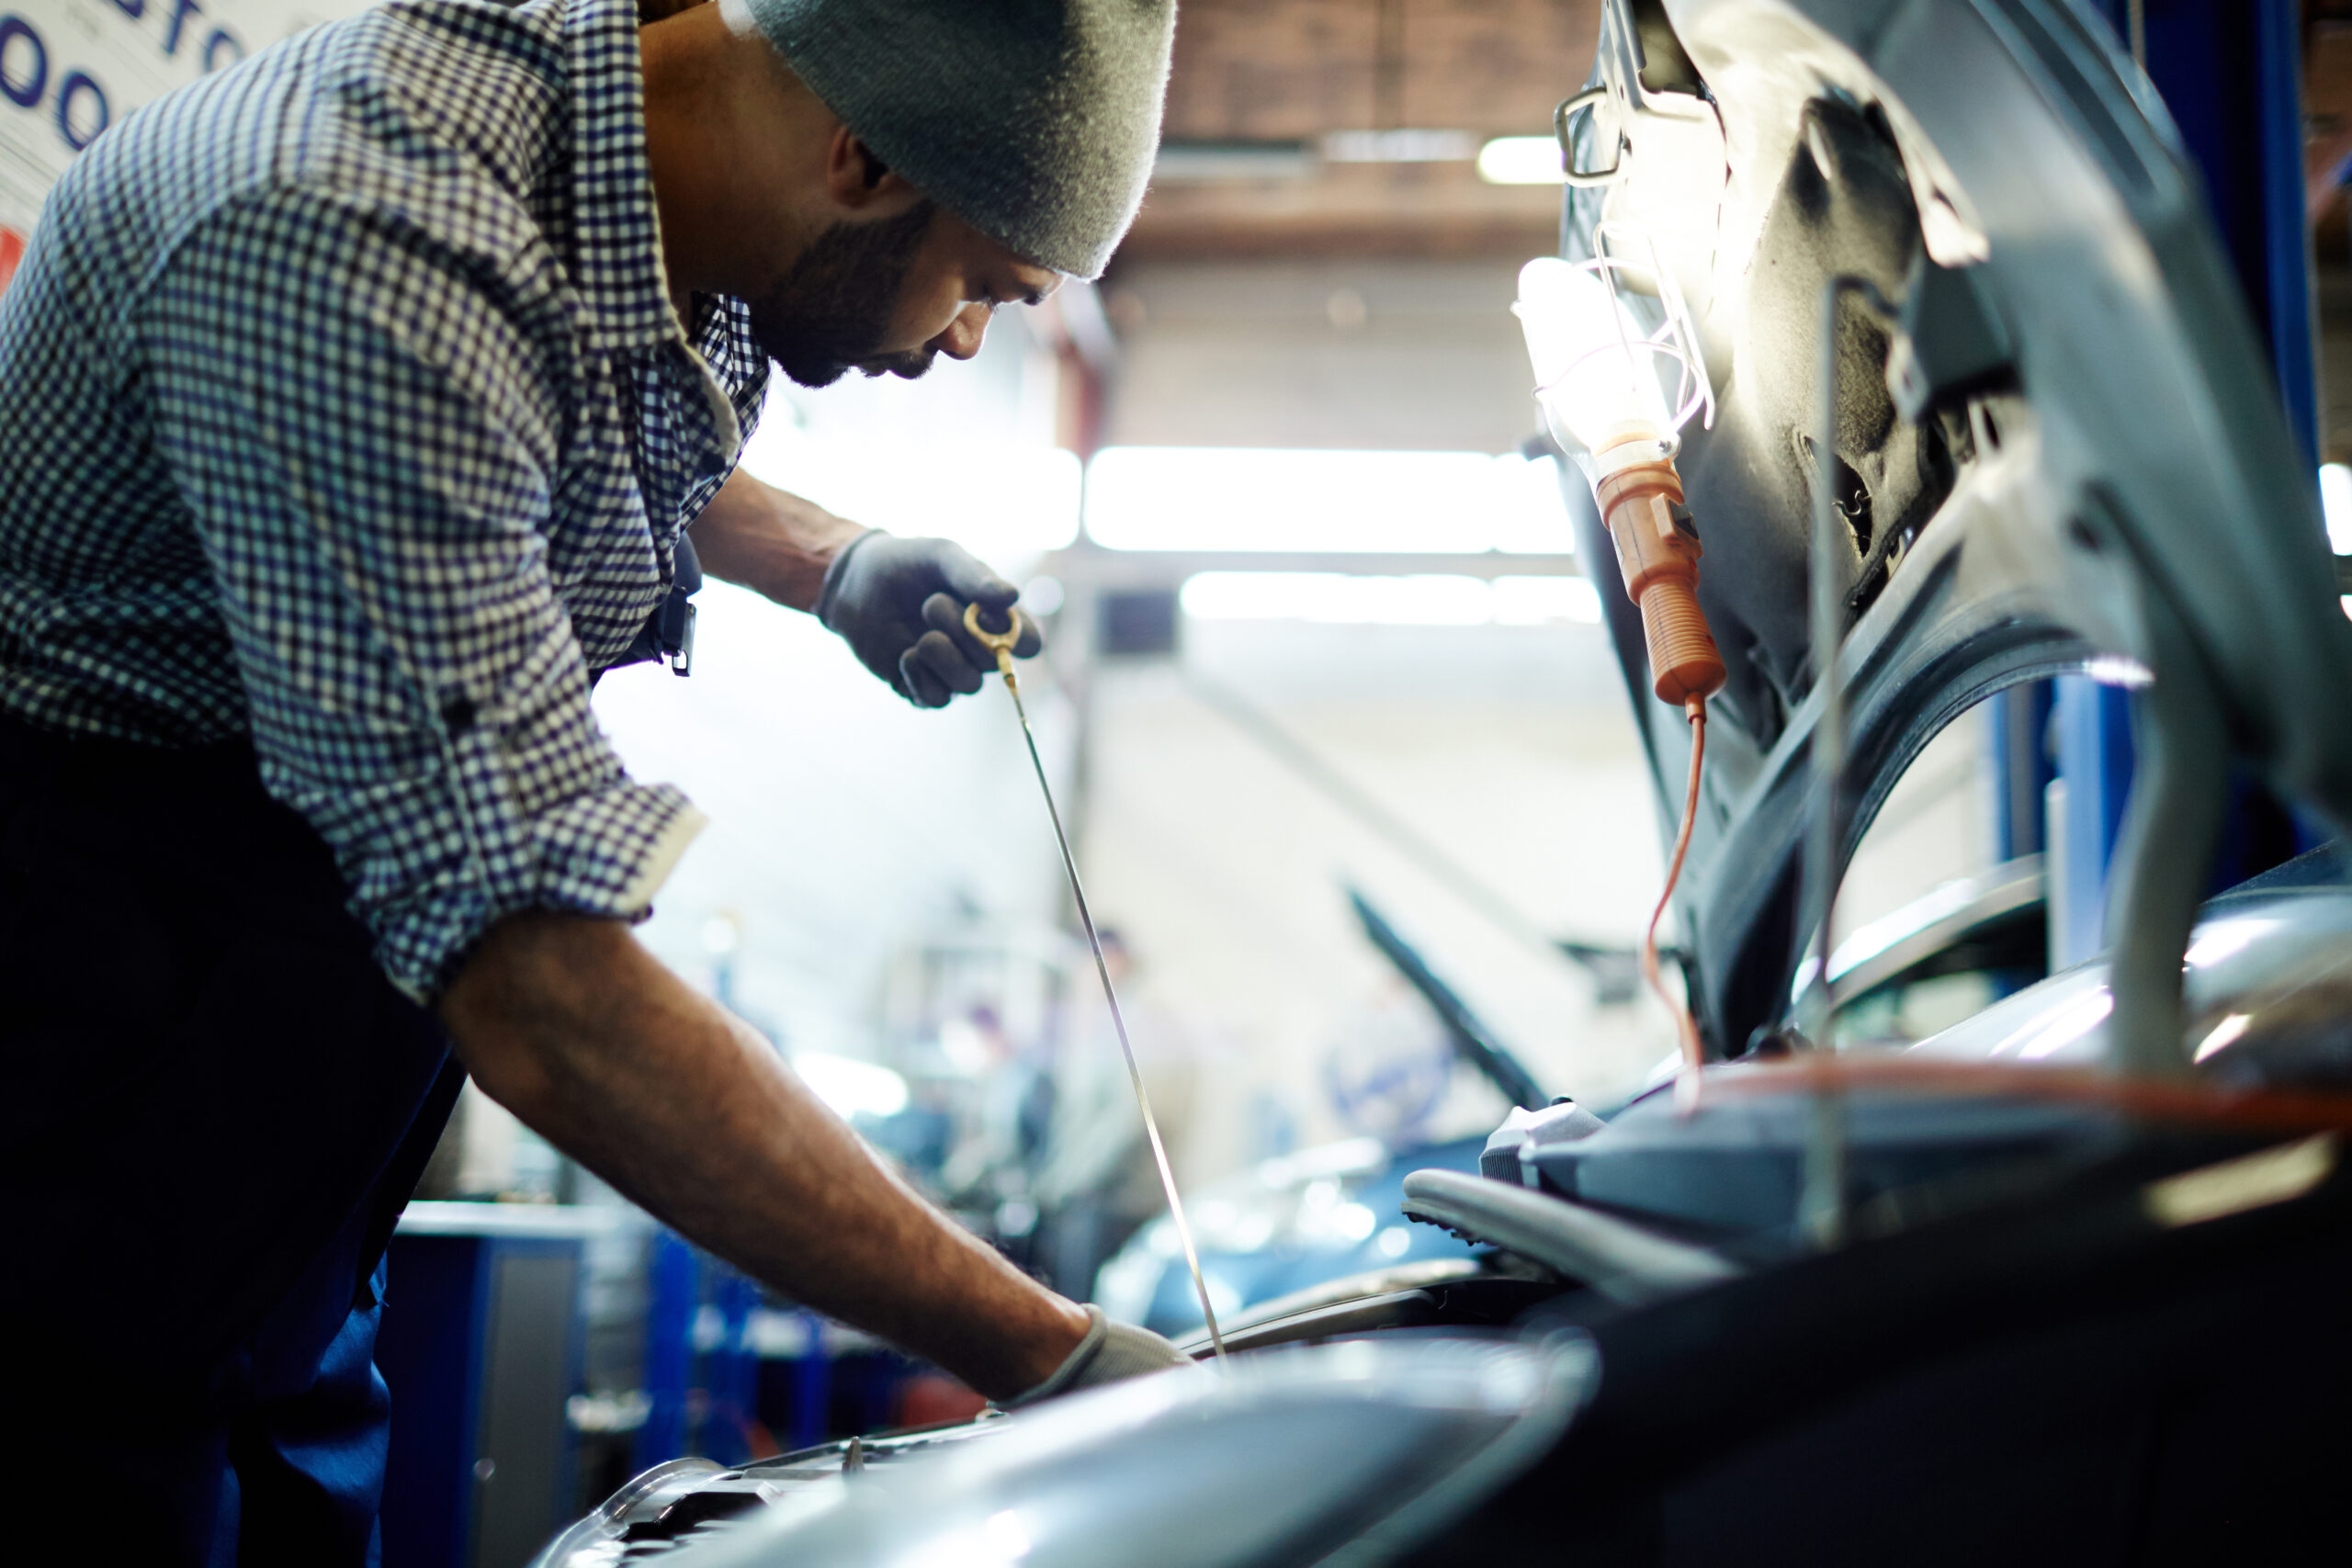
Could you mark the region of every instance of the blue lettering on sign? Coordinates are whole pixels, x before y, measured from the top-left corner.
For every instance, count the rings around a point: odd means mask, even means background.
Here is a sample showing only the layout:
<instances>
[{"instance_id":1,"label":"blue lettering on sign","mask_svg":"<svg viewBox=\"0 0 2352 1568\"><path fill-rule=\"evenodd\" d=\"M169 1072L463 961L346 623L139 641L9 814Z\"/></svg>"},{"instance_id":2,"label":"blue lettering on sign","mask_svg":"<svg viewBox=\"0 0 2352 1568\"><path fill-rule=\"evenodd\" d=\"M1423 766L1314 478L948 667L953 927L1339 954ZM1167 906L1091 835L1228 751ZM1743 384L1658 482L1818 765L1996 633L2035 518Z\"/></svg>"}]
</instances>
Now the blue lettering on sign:
<instances>
[{"instance_id":1,"label":"blue lettering on sign","mask_svg":"<svg viewBox=\"0 0 2352 1568\"><path fill-rule=\"evenodd\" d=\"M110 117L109 107L103 89L86 73L77 69L67 72L61 81L55 113L56 127L61 136L76 152L85 147L107 129ZM76 98L86 99L93 107L91 123L86 130L77 130L74 124Z\"/></svg>"},{"instance_id":2,"label":"blue lettering on sign","mask_svg":"<svg viewBox=\"0 0 2352 1568\"><path fill-rule=\"evenodd\" d=\"M0 19L0 95L21 108L33 108L39 104L46 88L50 65L45 43L30 25L19 17L11 16ZM12 51L21 60L24 51L13 50L21 39L32 53L29 75L18 77L12 74L9 66Z\"/></svg>"},{"instance_id":3,"label":"blue lettering on sign","mask_svg":"<svg viewBox=\"0 0 2352 1568\"><path fill-rule=\"evenodd\" d=\"M37 111L47 96L51 76L50 52L42 34L24 17L0 14L0 98L19 108ZM111 103L101 80L76 66L61 73L51 116L54 130L69 149L78 152L106 130L111 120ZM226 26L214 26L204 38L199 55L204 73L209 73L244 59L247 51L243 40ZM173 0L162 45L164 55L175 57L187 19L204 15L199 0ZM136 19L145 16L148 0L111 0L127 17Z\"/></svg>"},{"instance_id":4,"label":"blue lettering on sign","mask_svg":"<svg viewBox=\"0 0 2352 1568\"><path fill-rule=\"evenodd\" d=\"M164 54L175 58L181 39L184 22L190 17L203 14L196 0L175 0L175 6L167 24L163 48Z\"/></svg>"}]
</instances>

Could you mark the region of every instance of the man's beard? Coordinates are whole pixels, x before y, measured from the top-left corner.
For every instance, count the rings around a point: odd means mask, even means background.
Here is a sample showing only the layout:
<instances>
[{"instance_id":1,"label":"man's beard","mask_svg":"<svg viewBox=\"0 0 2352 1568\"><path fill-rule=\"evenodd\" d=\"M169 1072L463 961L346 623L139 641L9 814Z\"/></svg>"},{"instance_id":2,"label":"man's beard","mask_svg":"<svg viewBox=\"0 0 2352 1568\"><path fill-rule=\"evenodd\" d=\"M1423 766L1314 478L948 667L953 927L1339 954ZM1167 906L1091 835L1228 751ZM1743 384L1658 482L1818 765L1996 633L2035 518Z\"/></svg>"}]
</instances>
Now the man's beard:
<instances>
[{"instance_id":1,"label":"man's beard","mask_svg":"<svg viewBox=\"0 0 2352 1568\"><path fill-rule=\"evenodd\" d=\"M766 295L750 304L751 327L759 344L793 381L812 389L830 385L852 368L914 379L931 367L933 350L882 353L904 279L933 218L934 207L927 198L899 217L865 224L836 223L817 237Z\"/></svg>"}]
</instances>

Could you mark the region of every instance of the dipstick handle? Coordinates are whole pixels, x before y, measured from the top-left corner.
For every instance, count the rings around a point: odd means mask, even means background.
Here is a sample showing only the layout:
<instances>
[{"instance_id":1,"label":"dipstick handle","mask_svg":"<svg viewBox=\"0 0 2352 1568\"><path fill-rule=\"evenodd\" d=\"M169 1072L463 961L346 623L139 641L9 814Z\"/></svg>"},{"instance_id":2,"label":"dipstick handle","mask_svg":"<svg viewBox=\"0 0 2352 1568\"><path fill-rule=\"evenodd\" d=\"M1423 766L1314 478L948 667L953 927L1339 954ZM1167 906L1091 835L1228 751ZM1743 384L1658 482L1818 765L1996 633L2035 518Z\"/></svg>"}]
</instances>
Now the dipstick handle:
<instances>
[{"instance_id":1,"label":"dipstick handle","mask_svg":"<svg viewBox=\"0 0 2352 1568\"><path fill-rule=\"evenodd\" d=\"M982 645L994 652L999 671L1009 685L1017 685L1012 654L1024 627L1023 615L1017 604L1007 609L1008 627L1002 633L993 633L984 629L980 623L980 605L974 602L967 604L963 616L964 626Z\"/></svg>"}]
</instances>

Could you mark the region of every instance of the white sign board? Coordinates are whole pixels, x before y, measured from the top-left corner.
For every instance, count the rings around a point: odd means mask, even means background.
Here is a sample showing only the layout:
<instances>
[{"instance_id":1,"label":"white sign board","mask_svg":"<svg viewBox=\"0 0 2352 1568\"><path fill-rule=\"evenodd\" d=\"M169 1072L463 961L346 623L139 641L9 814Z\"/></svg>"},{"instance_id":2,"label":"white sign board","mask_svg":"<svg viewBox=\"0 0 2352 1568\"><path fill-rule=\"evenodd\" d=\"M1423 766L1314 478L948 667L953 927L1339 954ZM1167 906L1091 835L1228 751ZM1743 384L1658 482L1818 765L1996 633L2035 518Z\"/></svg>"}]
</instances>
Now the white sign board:
<instances>
[{"instance_id":1,"label":"white sign board","mask_svg":"<svg viewBox=\"0 0 2352 1568\"><path fill-rule=\"evenodd\" d=\"M0 288L12 277L48 191L78 152L111 125L151 99L234 62L309 26L361 9L366 0L0 0Z\"/></svg>"}]
</instances>

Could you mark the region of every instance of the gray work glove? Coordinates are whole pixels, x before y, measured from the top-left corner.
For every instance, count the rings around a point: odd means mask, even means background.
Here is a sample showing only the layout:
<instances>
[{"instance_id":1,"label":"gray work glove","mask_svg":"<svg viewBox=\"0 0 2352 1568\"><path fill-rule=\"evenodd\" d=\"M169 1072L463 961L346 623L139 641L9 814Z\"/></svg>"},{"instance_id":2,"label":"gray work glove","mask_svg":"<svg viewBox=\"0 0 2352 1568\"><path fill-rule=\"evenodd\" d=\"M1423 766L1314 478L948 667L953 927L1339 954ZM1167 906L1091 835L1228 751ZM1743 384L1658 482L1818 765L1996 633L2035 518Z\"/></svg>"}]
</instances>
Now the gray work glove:
<instances>
[{"instance_id":1,"label":"gray work glove","mask_svg":"<svg viewBox=\"0 0 2352 1568\"><path fill-rule=\"evenodd\" d=\"M933 538L902 538L874 529L851 541L829 566L816 609L821 623L842 638L866 668L920 707L941 708L956 694L974 694L997 666L995 656L971 637L961 622L967 604L980 604L983 622L991 630L1001 630L1019 591L952 541ZM1025 616L1023 635L1013 649L1015 657L1029 658L1043 645L1034 621Z\"/></svg>"},{"instance_id":2,"label":"gray work glove","mask_svg":"<svg viewBox=\"0 0 2352 1568\"><path fill-rule=\"evenodd\" d=\"M1005 1409L1017 1409L1060 1395L1191 1363L1192 1359L1163 1337L1137 1325L1112 1322L1098 1306L1089 1305L1085 1308L1091 1321L1088 1334L1052 1375L1032 1389L1001 1404Z\"/></svg>"}]
</instances>

